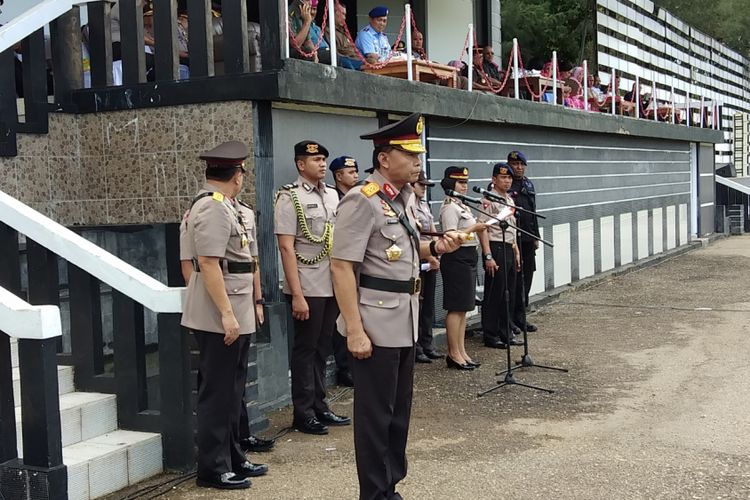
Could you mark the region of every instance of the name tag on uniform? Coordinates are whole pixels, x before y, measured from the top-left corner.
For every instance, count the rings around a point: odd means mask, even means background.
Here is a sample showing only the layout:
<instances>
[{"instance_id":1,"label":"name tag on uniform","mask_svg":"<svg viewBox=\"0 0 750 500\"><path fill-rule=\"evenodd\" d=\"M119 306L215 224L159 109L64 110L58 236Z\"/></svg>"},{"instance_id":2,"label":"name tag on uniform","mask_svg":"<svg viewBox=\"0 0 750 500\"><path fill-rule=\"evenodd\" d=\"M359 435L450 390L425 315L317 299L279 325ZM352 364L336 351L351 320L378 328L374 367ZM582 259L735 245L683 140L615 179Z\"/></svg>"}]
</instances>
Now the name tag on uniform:
<instances>
[{"instance_id":1,"label":"name tag on uniform","mask_svg":"<svg viewBox=\"0 0 750 500\"><path fill-rule=\"evenodd\" d=\"M310 209L315 208L319 207L318 206L317 204L308 204L307 203L306 208Z\"/></svg>"},{"instance_id":2,"label":"name tag on uniform","mask_svg":"<svg viewBox=\"0 0 750 500\"><path fill-rule=\"evenodd\" d=\"M389 225L397 224L399 223L398 219L387 219L386 222Z\"/></svg>"}]
</instances>

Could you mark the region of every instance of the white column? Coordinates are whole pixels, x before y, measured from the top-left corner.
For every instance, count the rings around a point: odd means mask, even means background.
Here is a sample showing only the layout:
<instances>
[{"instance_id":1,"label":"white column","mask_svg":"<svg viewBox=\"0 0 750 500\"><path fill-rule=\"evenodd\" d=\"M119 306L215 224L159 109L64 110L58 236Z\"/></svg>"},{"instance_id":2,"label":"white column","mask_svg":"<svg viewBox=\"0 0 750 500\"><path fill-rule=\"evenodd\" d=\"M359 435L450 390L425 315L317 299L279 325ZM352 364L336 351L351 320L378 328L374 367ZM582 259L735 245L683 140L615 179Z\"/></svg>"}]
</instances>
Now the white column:
<instances>
[{"instance_id":1,"label":"white column","mask_svg":"<svg viewBox=\"0 0 750 500\"><path fill-rule=\"evenodd\" d=\"M410 82L413 80L412 53L412 34L411 11L411 5L407 2L404 7L405 9L406 41L407 63L407 78Z\"/></svg>"},{"instance_id":2,"label":"white column","mask_svg":"<svg viewBox=\"0 0 750 500\"><path fill-rule=\"evenodd\" d=\"M514 86L514 95L516 99L519 99L519 74L518 57L519 51L517 38L513 38L513 64Z\"/></svg>"},{"instance_id":3,"label":"white column","mask_svg":"<svg viewBox=\"0 0 750 500\"><path fill-rule=\"evenodd\" d=\"M636 75L635 80L634 97L636 106L635 110L635 114L636 118L640 118L640 108L641 104L640 99L640 79L638 75Z\"/></svg>"},{"instance_id":4,"label":"white column","mask_svg":"<svg viewBox=\"0 0 750 500\"><path fill-rule=\"evenodd\" d=\"M284 41L284 58L287 59L290 57L290 29L288 11L285 6L286 2L283 0L280 3L281 12L284 17L285 21L285 31L286 35Z\"/></svg>"},{"instance_id":5,"label":"white column","mask_svg":"<svg viewBox=\"0 0 750 500\"><path fill-rule=\"evenodd\" d=\"M613 68L611 69L610 84L611 110L612 115L616 115L616 105L615 98L617 94L616 81L616 76L615 69Z\"/></svg>"},{"instance_id":6,"label":"white column","mask_svg":"<svg viewBox=\"0 0 750 500\"><path fill-rule=\"evenodd\" d=\"M468 36L469 40L468 45L469 61L467 75L468 73L468 90L471 91L473 90L473 59L474 55L473 34L473 24L468 24Z\"/></svg>"},{"instance_id":7,"label":"white column","mask_svg":"<svg viewBox=\"0 0 750 500\"><path fill-rule=\"evenodd\" d=\"M688 89L686 92L686 126L689 127L691 126L691 95L690 91L691 87L691 84L688 84Z\"/></svg>"},{"instance_id":8,"label":"white column","mask_svg":"<svg viewBox=\"0 0 750 500\"><path fill-rule=\"evenodd\" d=\"M584 107L585 111L589 111L588 88L588 64L587 60L583 60L583 89Z\"/></svg>"},{"instance_id":9,"label":"white column","mask_svg":"<svg viewBox=\"0 0 750 500\"><path fill-rule=\"evenodd\" d=\"M704 115L705 99L703 95L701 95L700 100L700 119L699 124L702 129L705 125L704 120Z\"/></svg>"},{"instance_id":10,"label":"white column","mask_svg":"<svg viewBox=\"0 0 750 500\"><path fill-rule=\"evenodd\" d=\"M328 12L329 44L330 49L331 65L333 67L337 66L337 54L336 37L335 4L335 0L327 0Z\"/></svg>"},{"instance_id":11,"label":"white column","mask_svg":"<svg viewBox=\"0 0 750 500\"><path fill-rule=\"evenodd\" d=\"M654 107L653 115L653 119L656 123L658 120L658 104L657 93L656 78L656 74L652 72L652 99Z\"/></svg>"},{"instance_id":12,"label":"white column","mask_svg":"<svg viewBox=\"0 0 750 500\"><path fill-rule=\"evenodd\" d=\"M557 76L558 78L557 69L558 65L557 64L557 52L553 50L552 57L552 73L553 87L553 105L557 105ZM541 92L541 87L540 90Z\"/></svg>"},{"instance_id":13,"label":"white column","mask_svg":"<svg viewBox=\"0 0 750 500\"><path fill-rule=\"evenodd\" d=\"M674 125L676 121L675 113L675 96L674 85L672 82L671 89L670 97L671 99L671 107L672 111L671 112L672 117L671 121Z\"/></svg>"}]
</instances>

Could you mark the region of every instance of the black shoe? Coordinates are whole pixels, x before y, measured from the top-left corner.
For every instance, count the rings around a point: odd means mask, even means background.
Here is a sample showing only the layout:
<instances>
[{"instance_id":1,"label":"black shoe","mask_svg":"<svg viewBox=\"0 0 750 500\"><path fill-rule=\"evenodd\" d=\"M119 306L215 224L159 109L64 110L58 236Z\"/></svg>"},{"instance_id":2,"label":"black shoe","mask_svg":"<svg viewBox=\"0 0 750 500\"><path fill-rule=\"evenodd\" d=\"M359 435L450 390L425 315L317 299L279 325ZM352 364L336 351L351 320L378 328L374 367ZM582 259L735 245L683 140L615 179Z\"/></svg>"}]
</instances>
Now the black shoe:
<instances>
[{"instance_id":1,"label":"black shoe","mask_svg":"<svg viewBox=\"0 0 750 500\"><path fill-rule=\"evenodd\" d=\"M515 335L520 335L522 332L520 328L514 324L511 325L512 333Z\"/></svg>"},{"instance_id":2,"label":"black shoe","mask_svg":"<svg viewBox=\"0 0 750 500\"><path fill-rule=\"evenodd\" d=\"M513 336L510 341L509 344L512 346L519 346L524 345L524 344L523 340L515 336Z\"/></svg>"},{"instance_id":3,"label":"black shoe","mask_svg":"<svg viewBox=\"0 0 750 500\"><path fill-rule=\"evenodd\" d=\"M248 461L246 461L238 467L234 469L235 477L245 478L256 477L265 475L268 471L268 466L264 464L254 464Z\"/></svg>"},{"instance_id":4,"label":"black shoe","mask_svg":"<svg viewBox=\"0 0 750 500\"><path fill-rule=\"evenodd\" d=\"M255 436L251 435L249 438L241 440L240 443L243 451L248 452L267 452L273 449L275 444L275 440L267 440L259 438Z\"/></svg>"},{"instance_id":5,"label":"black shoe","mask_svg":"<svg viewBox=\"0 0 750 500\"><path fill-rule=\"evenodd\" d=\"M328 427L320 422L317 418L313 417L309 417L302 421L293 421L293 428L300 432L308 434L319 435L324 435L328 434Z\"/></svg>"},{"instance_id":6,"label":"black shoe","mask_svg":"<svg viewBox=\"0 0 750 500\"><path fill-rule=\"evenodd\" d=\"M418 363L430 363L433 361L426 354L422 353L417 353L415 357L415 361Z\"/></svg>"},{"instance_id":7,"label":"black shoe","mask_svg":"<svg viewBox=\"0 0 750 500\"><path fill-rule=\"evenodd\" d=\"M197 477L196 482L197 486L206 488L225 489L247 489L251 487L251 483L250 479L228 472L217 476L209 477Z\"/></svg>"},{"instance_id":8,"label":"black shoe","mask_svg":"<svg viewBox=\"0 0 750 500\"><path fill-rule=\"evenodd\" d=\"M535 325L527 322L526 325L526 331L529 332L535 332L539 329Z\"/></svg>"},{"instance_id":9,"label":"black shoe","mask_svg":"<svg viewBox=\"0 0 750 500\"><path fill-rule=\"evenodd\" d=\"M467 361L466 364L475 368L479 368L481 365L481 363L473 361Z\"/></svg>"},{"instance_id":10,"label":"black shoe","mask_svg":"<svg viewBox=\"0 0 750 500\"><path fill-rule=\"evenodd\" d=\"M350 371L342 371L337 373L337 384L341 386L350 387L354 387L354 382Z\"/></svg>"},{"instance_id":11,"label":"black shoe","mask_svg":"<svg viewBox=\"0 0 750 500\"><path fill-rule=\"evenodd\" d=\"M438 359L442 359L445 355L439 352L434 350L429 350L431 351L424 351L425 355L432 360Z\"/></svg>"},{"instance_id":12,"label":"black shoe","mask_svg":"<svg viewBox=\"0 0 750 500\"><path fill-rule=\"evenodd\" d=\"M469 371L474 370L474 366L466 364L460 364L454 360L450 356L446 356L446 364L449 369L456 369L465 371Z\"/></svg>"},{"instance_id":13,"label":"black shoe","mask_svg":"<svg viewBox=\"0 0 750 500\"><path fill-rule=\"evenodd\" d=\"M346 416L340 416L331 411L319 413L316 414L317 419L320 423L332 426L343 426L350 425L351 421L351 418Z\"/></svg>"},{"instance_id":14,"label":"black shoe","mask_svg":"<svg viewBox=\"0 0 750 500\"><path fill-rule=\"evenodd\" d=\"M490 348L503 349L507 349L507 345L499 339L493 338L485 338L484 343L485 346Z\"/></svg>"}]
</instances>

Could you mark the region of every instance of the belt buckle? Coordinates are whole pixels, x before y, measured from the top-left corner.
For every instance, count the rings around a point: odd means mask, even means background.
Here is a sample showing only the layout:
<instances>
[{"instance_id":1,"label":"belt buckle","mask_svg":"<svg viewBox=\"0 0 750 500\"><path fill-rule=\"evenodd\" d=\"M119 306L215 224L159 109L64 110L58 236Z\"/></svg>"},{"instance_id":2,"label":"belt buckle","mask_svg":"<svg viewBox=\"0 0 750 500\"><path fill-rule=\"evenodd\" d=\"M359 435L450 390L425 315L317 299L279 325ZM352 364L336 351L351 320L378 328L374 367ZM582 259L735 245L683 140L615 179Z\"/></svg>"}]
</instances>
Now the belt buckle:
<instances>
[{"instance_id":1,"label":"belt buckle","mask_svg":"<svg viewBox=\"0 0 750 500\"><path fill-rule=\"evenodd\" d=\"M422 282L421 278L417 277L419 278L413 278L412 289L412 294L419 294L421 291Z\"/></svg>"}]
</instances>

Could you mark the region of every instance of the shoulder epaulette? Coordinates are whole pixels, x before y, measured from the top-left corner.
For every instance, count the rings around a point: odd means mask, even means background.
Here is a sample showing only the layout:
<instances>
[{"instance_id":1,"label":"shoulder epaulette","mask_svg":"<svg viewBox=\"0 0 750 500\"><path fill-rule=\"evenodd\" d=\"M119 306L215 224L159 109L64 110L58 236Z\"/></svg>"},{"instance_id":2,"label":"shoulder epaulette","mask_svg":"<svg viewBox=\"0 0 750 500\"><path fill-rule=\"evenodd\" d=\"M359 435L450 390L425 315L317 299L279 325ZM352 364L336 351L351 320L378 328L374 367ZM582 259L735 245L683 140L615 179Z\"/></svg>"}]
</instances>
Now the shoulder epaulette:
<instances>
[{"instance_id":1,"label":"shoulder epaulette","mask_svg":"<svg viewBox=\"0 0 750 500\"><path fill-rule=\"evenodd\" d=\"M214 200L220 202L224 202L224 195L219 192L206 192L198 195L192 200L190 209L201 199L208 197L210 197Z\"/></svg>"},{"instance_id":2,"label":"shoulder epaulette","mask_svg":"<svg viewBox=\"0 0 750 500\"><path fill-rule=\"evenodd\" d=\"M290 190L298 187L298 184L296 183L288 183L290 184L283 185L281 189L288 190Z\"/></svg>"},{"instance_id":3,"label":"shoulder epaulette","mask_svg":"<svg viewBox=\"0 0 750 500\"><path fill-rule=\"evenodd\" d=\"M334 185L330 185L332 184L325 183L325 185L327 188L335 190L336 188L336 186Z\"/></svg>"},{"instance_id":4,"label":"shoulder epaulette","mask_svg":"<svg viewBox=\"0 0 750 500\"><path fill-rule=\"evenodd\" d=\"M377 183L371 182L369 183L368 183L361 189L361 193L367 197L367 198L371 198L374 195L379 191L380 191L380 187Z\"/></svg>"}]
</instances>

